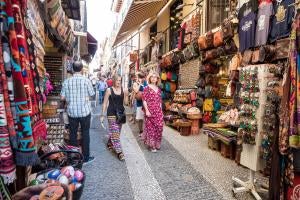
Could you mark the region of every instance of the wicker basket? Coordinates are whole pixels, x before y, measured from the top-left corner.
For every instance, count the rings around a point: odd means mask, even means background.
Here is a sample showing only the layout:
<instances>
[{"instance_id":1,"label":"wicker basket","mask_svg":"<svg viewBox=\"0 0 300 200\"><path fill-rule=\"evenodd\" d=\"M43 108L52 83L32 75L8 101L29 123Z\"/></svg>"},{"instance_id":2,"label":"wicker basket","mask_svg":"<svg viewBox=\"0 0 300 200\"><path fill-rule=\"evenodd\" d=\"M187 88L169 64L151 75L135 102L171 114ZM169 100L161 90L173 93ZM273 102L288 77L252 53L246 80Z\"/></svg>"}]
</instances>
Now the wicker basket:
<instances>
[{"instance_id":1,"label":"wicker basket","mask_svg":"<svg viewBox=\"0 0 300 200\"><path fill-rule=\"evenodd\" d=\"M220 123L208 123L206 124L203 125L204 129L205 127L210 128L225 128L229 125L221 123Z\"/></svg>"},{"instance_id":2,"label":"wicker basket","mask_svg":"<svg viewBox=\"0 0 300 200\"><path fill-rule=\"evenodd\" d=\"M188 112L187 117L189 119L201 119L202 118L202 114L201 113L193 114L189 114Z\"/></svg>"}]
</instances>

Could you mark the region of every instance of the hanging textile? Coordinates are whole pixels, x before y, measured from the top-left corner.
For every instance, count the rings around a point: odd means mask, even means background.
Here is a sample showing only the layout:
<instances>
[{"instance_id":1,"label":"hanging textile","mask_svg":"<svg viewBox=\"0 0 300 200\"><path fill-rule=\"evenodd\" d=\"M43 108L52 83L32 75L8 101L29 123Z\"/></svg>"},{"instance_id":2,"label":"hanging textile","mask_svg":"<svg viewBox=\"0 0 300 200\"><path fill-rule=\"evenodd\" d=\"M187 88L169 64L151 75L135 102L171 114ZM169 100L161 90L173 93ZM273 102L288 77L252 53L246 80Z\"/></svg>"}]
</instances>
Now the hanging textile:
<instances>
[{"instance_id":1,"label":"hanging textile","mask_svg":"<svg viewBox=\"0 0 300 200\"><path fill-rule=\"evenodd\" d=\"M27 98L29 93L28 79L26 77L26 70L24 54L24 49L18 49L18 41L21 45L22 40L18 40L15 28L20 30L20 23L15 23L12 7L12 0L0 0L0 2L3 6L4 10L2 12L6 11L8 17L9 37L9 43L11 51L11 55L12 71L14 83L14 92L16 109L17 119L17 136L18 146L16 150L16 164L22 166L33 165L38 162L38 158L32 134L31 121L29 113L28 100L31 98ZM20 16L18 17L15 10L16 18L20 22ZM21 57L19 51L23 53Z\"/></svg>"},{"instance_id":2,"label":"hanging textile","mask_svg":"<svg viewBox=\"0 0 300 200\"><path fill-rule=\"evenodd\" d=\"M290 76L291 80L290 93L290 100L289 104L290 104L289 108L290 112L290 121L289 132L290 136L289 139L289 143L290 147L299 148L300 146L300 56L297 52L296 43L296 30L300 28L300 24L299 14L297 14L293 27L292 34L293 40L291 48L290 65Z\"/></svg>"},{"instance_id":3,"label":"hanging textile","mask_svg":"<svg viewBox=\"0 0 300 200\"><path fill-rule=\"evenodd\" d=\"M15 180L16 176L16 171L13 154L9 137L12 135L10 134L15 135L14 123L10 107L9 95L8 94L7 80L4 67L2 52L2 45L0 41L0 76L1 74L0 81L0 102L1 116L5 116L2 121L0 125L0 174L3 178L5 183L11 183Z\"/></svg>"}]
</instances>

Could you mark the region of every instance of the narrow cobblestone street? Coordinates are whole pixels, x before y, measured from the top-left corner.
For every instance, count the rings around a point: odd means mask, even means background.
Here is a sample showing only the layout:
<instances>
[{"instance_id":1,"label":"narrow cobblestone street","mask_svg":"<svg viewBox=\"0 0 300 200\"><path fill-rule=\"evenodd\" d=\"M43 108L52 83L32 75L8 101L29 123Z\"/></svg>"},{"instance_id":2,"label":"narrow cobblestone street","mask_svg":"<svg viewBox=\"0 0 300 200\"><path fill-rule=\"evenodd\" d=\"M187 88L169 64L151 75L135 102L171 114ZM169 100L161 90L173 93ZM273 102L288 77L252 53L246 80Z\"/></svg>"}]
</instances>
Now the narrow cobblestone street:
<instances>
[{"instance_id":1,"label":"narrow cobblestone street","mask_svg":"<svg viewBox=\"0 0 300 200\"><path fill-rule=\"evenodd\" d=\"M254 199L249 195L239 195L233 198L231 191L232 187L231 177L235 176L246 180L248 176L248 170L242 167L236 165L234 161L224 158L217 152L208 149L207 144L207 136L202 134L195 136L184 137L169 127L165 127L161 150L157 153L152 153L148 151L138 137L137 129L136 125L127 123L123 126L121 140L126 160L125 162L120 162L115 155L106 149L105 143L107 139L106 130L101 127L99 121L100 106L97 106L92 117L91 142L92 155L96 157L95 161L85 166L84 170L87 175L87 180L85 186L84 193L81 199L120 199L124 200L137 199L145 200L150 199L166 199L175 200L180 199L195 200L203 199L208 200L231 199L238 199L249 200ZM257 177L260 181L264 181L262 177Z\"/></svg>"}]
</instances>

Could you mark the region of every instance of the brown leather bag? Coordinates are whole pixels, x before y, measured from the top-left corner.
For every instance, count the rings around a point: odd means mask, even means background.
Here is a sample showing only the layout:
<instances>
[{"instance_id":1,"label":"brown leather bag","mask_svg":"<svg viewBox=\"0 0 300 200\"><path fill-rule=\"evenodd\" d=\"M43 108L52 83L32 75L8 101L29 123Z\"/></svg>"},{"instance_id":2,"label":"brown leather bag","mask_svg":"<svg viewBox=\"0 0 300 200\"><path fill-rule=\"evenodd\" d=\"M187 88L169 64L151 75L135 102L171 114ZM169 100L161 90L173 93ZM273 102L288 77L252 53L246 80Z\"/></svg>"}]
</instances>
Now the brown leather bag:
<instances>
[{"instance_id":1,"label":"brown leather bag","mask_svg":"<svg viewBox=\"0 0 300 200\"><path fill-rule=\"evenodd\" d=\"M204 61L207 61L215 59L219 57L218 50L216 49L211 49L213 50L209 50L205 52L205 56Z\"/></svg>"},{"instance_id":2,"label":"brown leather bag","mask_svg":"<svg viewBox=\"0 0 300 200\"><path fill-rule=\"evenodd\" d=\"M206 33L206 39L207 47L209 48L213 48L214 46L214 33L213 35L212 31L210 31Z\"/></svg>"},{"instance_id":3,"label":"brown leather bag","mask_svg":"<svg viewBox=\"0 0 300 200\"><path fill-rule=\"evenodd\" d=\"M239 66L240 67L242 59L242 57L240 53L237 53L231 60L229 66L229 71L238 70Z\"/></svg>"},{"instance_id":4,"label":"brown leather bag","mask_svg":"<svg viewBox=\"0 0 300 200\"><path fill-rule=\"evenodd\" d=\"M172 65L172 60L171 55L167 55L165 58L165 66L167 67Z\"/></svg>"},{"instance_id":5,"label":"brown leather bag","mask_svg":"<svg viewBox=\"0 0 300 200\"><path fill-rule=\"evenodd\" d=\"M260 62L260 53L259 48L258 50L254 50L252 54L251 62L254 64L256 64Z\"/></svg>"},{"instance_id":6,"label":"brown leather bag","mask_svg":"<svg viewBox=\"0 0 300 200\"><path fill-rule=\"evenodd\" d=\"M264 46L262 46L259 48L260 54L259 52L260 59L259 57L260 62L271 62L276 56L276 47L272 45L268 45Z\"/></svg>"},{"instance_id":7,"label":"brown leather bag","mask_svg":"<svg viewBox=\"0 0 300 200\"><path fill-rule=\"evenodd\" d=\"M242 58L241 66L248 66L246 65L250 64L252 57L252 52L253 54L252 50L246 50L243 55Z\"/></svg>"},{"instance_id":8,"label":"brown leather bag","mask_svg":"<svg viewBox=\"0 0 300 200\"><path fill-rule=\"evenodd\" d=\"M222 30L220 30L214 33L214 38L213 43L214 47L217 47L222 46L224 42L223 41L223 35Z\"/></svg>"},{"instance_id":9,"label":"brown leather bag","mask_svg":"<svg viewBox=\"0 0 300 200\"><path fill-rule=\"evenodd\" d=\"M202 35L200 37L199 35L198 41L198 45L200 50L204 50L208 48L206 40L206 36Z\"/></svg>"},{"instance_id":10,"label":"brown leather bag","mask_svg":"<svg viewBox=\"0 0 300 200\"><path fill-rule=\"evenodd\" d=\"M224 21L221 28L223 33L223 40L227 40L230 39L234 37L234 33L231 21L227 19L225 20Z\"/></svg>"},{"instance_id":11,"label":"brown leather bag","mask_svg":"<svg viewBox=\"0 0 300 200\"><path fill-rule=\"evenodd\" d=\"M288 58L289 54L290 38L284 38L286 39L277 40L276 45L276 60L283 59L284 59Z\"/></svg>"}]
</instances>

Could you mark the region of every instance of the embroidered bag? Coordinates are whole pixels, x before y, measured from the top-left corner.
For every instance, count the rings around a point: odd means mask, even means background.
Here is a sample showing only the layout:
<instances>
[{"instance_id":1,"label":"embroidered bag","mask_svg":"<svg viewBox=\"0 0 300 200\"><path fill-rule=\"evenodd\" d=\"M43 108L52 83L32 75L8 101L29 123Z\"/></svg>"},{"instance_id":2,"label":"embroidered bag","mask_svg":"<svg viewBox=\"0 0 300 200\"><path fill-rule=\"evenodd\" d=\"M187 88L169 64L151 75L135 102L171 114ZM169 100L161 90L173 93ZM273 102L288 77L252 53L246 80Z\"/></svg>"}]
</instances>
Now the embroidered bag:
<instances>
[{"instance_id":1,"label":"embroidered bag","mask_svg":"<svg viewBox=\"0 0 300 200\"><path fill-rule=\"evenodd\" d=\"M208 98L204 100L204 106L203 107L204 111L210 111L210 112L214 110L213 101L213 99L209 98Z\"/></svg>"}]
</instances>

